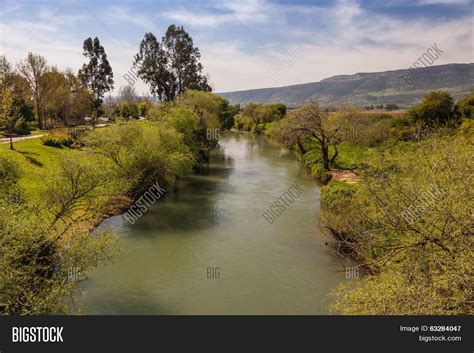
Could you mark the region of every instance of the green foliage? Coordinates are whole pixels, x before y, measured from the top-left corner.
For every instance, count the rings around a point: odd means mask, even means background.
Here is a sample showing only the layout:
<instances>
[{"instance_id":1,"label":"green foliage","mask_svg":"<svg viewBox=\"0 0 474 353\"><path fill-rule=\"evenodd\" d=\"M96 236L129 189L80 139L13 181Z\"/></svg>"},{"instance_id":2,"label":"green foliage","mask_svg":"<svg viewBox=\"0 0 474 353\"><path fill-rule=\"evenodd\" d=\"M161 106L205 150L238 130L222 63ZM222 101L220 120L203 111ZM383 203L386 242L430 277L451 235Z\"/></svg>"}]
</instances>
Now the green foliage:
<instances>
[{"instance_id":1,"label":"green foliage","mask_svg":"<svg viewBox=\"0 0 474 353\"><path fill-rule=\"evenodd\" d=\"M45 176L47 187L39 203L27 198L21 205L10 202L0 190L0 243L3 250L0 253L0 314L13 315L56 314L66 313L70 311L79 284L98 263L110 257L116 249L116 239L112 234L105 232L96 232L92 238L88 222L94 220L100 207L99 195L103 195L103 190L99 190L107 181L103 177L104 165L92 165L87 157L81 158L75 155L70 158L62 159L52 178ZM18 180L18 170L12 163L0 158L0 163L4 166L10 166L3 172L8 174L7 180ZM68 277L71 268L80 271L81 277Z\"/></svg>"},{"instance_id":2,"label":"green foliage","mask_svg":"<svg viewBox=\"0 0 474 353\"><path fill-rule=\"evenodd\" d=\"M337 210L338 207L346 202L350 202L351 200L358 191L357 187L353 185L348 184L344 182L333 180L331 183L321 189L321 204L324 209L329 210Z\"/></svg>"},{"instance_id":3,"label":"green foliage","mask_svg":"<svg viewBox=\"0 0 474 353\"><path fill-rule=\"evenodd\" d=\"M27 82L31 91L34 104L36 120L38 120L39 128L43 129L45 125L45 122L43 114L44 106L44 89L43 85L44 81L41 78L48 68L46 59L40 55L36 55L30 52L29 52L25 60L21 61L18 66L20 74L24 77Z\"/></svg>"},{"instance_id":4,"label":"green foliage","mask_svg":"<svg viewBox=\"0 0 474 353\"><path fill-rule=\"evenodd\" d=\"M346 314L451 314L472 313L472 288L470 284L473 275L472 248L472 209L474 196L471 189L472 151L472 136L438 134L420 142L394 146L381 157L375 155L361 171L362 181L357 187L347 186L332 182L322 192L323 215L322 222L329 233L336 241L339 252L357 258L370 274L356 283L341 285L333 294L334 303L332 310Z\"/></svg>"},{"instance_id":5,"label":"green foliage","mask_svg":"<svg viewBox=\"0 0 474 353\"><path fill-rule=\"evenodd\" d=\"M117 174L123 179L123 184L128 190L128 194L133 197L139 197L152 185L156 183L165 188L173 185L176 180L184 176L190 172L195 162L193 154L184 141L183 134L166 124L154 123L141 124L136 122L130 122L111 126L106 129L96 129L83 138L83 143L98 153L106 157L114 163L117 169Z\"/></svg>"},{"instance_id":6,"label":"green foliage","mask_svg":"<svg viewBox=\"0 0 474 353\"><path fill-rule=\"evenodd\" d=\"M206 78L202 73L203 68L200 62L200 53L198 48L194 46L191 36L185 31L183 26L170 25L160 43L153 33L146 33L143 40L141 41L139 51L135 57L135 63L139 68L137 72L138 76L150 86L151 93L159 97L160 100L171 101L188 89L211 91Z\"/></svg>"},{"instance_id":7,"label":"green foliage","mask_svg":"<svg viewBox=\"0 0 474 353\"><path fill-rule=\"evenodd\" d=\"M83 42L83 55L89 59L89 62L80 69L78 75L81 81L90 88L90 89L94 94L94 107L98 116L98 112L102 103L102 99L105 93L111 91L114 87L113 73L104 48L96 36L93 40L89 37Z\"/></svg>"},{"instance_id":8,"label":"green foliage","mask_svg":"<svg viewBox=\"0 0 474 353\"><path fill-rule=\"evenodd\" d=\"M163 102L149 111L147 117L148 121L155 121L170 126L180 133L184 135L184 141L188 145L194 156L196 162L207 162L212 148L218 143L217 139L213 138L211 133L221 130L221 122L226 122L225 118L233 110L223 98L208 92L192 90L188 90L172 102Z\"/></svg>"},{"instance_id":9,"label":"green foliage","mask_svg":"<svg viewBox=\"0 0 474 353\"><path fill-rule=\"evenodd\" d=\"M219 121L220 121L222 128L228 130L234 127L234 117L239 113L240 109L240 105L230 105L228 101L223 98L221 99L220 108Z\"/></svg>"},{"instance_id":10,"label":"green foliage","mask_svg":"<svg viewBox=\"0 0 474 353\"><path fill-rule=\"evenodd\" d=\"M328 172L328 171L324 169L323 165L319 163L311 165L311 175L317 179L317 180L323 184L327 183L331 180L331 176Z\"/></svg>"},{"instance_id":11,"label":"green foliage","mask_svg":"<svg viewBox=\"0 0 474 353\"><path fill-rule=\"evenodd\" d=\"M238 114L234 116L234 127L239 130L247 131L251 131L252 129L253 124L252 120L248 117L242 114Z\"/></svg>"},{"instance_id":12,"label":"green foliage","mask_svg":"<svg viewBox=\"0 0 474 353\"><path fill-rule=\"evenodd\" d=\"M246 131L252 131L258 134L260 134L272 127L271 123L282 119L286 112L286 107L282 104L259 104L251 102L246 105L241 114L235 116L234 121L234 127Z\"/></svg>"},{"instance_id":13,"label":"green foliage","mask_svg":"<svg viewBox=\"0 0 474 353\"><path fill-rule=\"evenodd\" d=\"M22 175L22 171L20 167L19 163L11 159L0 155L0 199L5 200L3 201L18 203L22 198L22 191L18 183Z\"/></svg>"},{"instance_id":14,"label":"green foliage","mask_svg":"<svg viewBox=\"0 0 474 353\"><path fill-rule=\"evenodd\" d=\"M340 125L343 120L339 115L345 116L348 112L343 112L329 113L321 109L316 102L310 101L302 107L289 113L282 119L276 122L269 134L276 142L288 148L298 149L301 154L309 152L305 145L315 143L319 148L321 155L321 162L325 170L330 170L330 165L335 163L338 153L337 147L342 141ZM256 115L257 107L252 105L250 114ZM330 157L330 146L333 152ZM325 175L322 179L327 179Z\"/></svg>"},{"instance_id":15,"label":"green foliage","mask_svg":"<svg viewBox=\"0 0 474 353\"><path fill-rule=\"evenodd\" d=\"M0 127L2 127L10 137L10 146L12 150L13 148L12 139L11 141L12 134L16 134L17 132L26 129L27 131L27 127L23 118L20 113L19 107L14 104L12 92L8 89L4 88L2 92L1 98L0 111Z\"/></svg>"},{"instance_id":16,"label":"green foliage","mask_svg":"<svg viewBox=\"0 0 474 353\"><path fill-rule=\"evenodd\" d=\"M145 117L147 114L150 108L148 103L143 101L138 103L137 102L136 108L138 116L140 116Z\"/></svg>"},{"instance_id":17,"label":"green foliage","mask_svg":"<svg viewBox=\"0 0 474 353\"><path fill-rule=\"evenodd\" d=\"M126 119L133 118L137 118L139 115L137 107L135 104L127 102L121 102L119 106L119 116L124 118Z\"/></svg>"},{"instance_id":18,"label":"green foliage","mask_svg":"<svg viewBox=\"0 0 474 353\"><path fill-rule=\"evenodd\" d=\"M458 101L458 102L455 109L457 114L460 118L464 120L469 119L473 119L474 117L474 92L473 90L470 94Z\"/></svg>"},{"instance_id":19,"label":"green foliage","mask_svg":"<svg viewBox=\"0 0 474 353\"><path fill-rule=\"evenodd\" d=\"M466 136L473 136L474 134L474 120L470 119L463 121L459 127L459 129L460 133Z\"/></svg>"},{"instance_id":20,"label":"green foliage","mask_svg":"<svg viewBox=\"0 0 474 353\"><path fill-rule=\"evenodd\" d=\"M44 145L52 147L62 148L63 147L72 147L73 143L74 143L74 139L67 134L62 132L53 132L48 134L41 137L41 141Z\"/></svg>"},{"instance_id":21,"label":"green foliage","mask_svg":"<svg viewBox=\"0 0 474 353\"><path fill-rule=\"evenodd\" d=\"M415 122L419 122L427 126L436 127L442 126L451 123L455 122L454 105L454 101L447 91L432 91L426 95L421 104L409 111L408 114Z\"/></svg>"}]
</instances>

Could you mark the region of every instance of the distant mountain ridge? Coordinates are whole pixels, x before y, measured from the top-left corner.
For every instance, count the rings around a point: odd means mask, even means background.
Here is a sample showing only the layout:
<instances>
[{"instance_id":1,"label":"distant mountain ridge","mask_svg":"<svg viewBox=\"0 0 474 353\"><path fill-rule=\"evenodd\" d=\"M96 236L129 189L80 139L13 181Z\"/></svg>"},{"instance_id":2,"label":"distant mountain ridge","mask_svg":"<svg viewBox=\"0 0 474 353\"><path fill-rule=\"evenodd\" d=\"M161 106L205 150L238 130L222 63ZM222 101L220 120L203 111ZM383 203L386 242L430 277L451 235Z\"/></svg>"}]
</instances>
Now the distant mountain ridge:
<instances>
[{"instance_id":1,"label":"distant mountain ridge","mask_svg":"<svg viewBox=\"0 0 474 353\"><path fill-rule=\"evenodd\" d=\"M401 107L410 107L420 102L427 92L434 90L447 90L457 99L467 94L474 89L474 63L467 64L449 64L417 69L406 69L366 73L358 73L351 75L336 75L316 82L280 87L256 89L232 92L216 93L228 100L233 104L239 103L243 106L249 102L270 103L283 103L290 107L295 107L314 97L320 104L325 106L336 105L352 105L360 107L379 104L394 103Z\"/></svg>"}]
</instances>

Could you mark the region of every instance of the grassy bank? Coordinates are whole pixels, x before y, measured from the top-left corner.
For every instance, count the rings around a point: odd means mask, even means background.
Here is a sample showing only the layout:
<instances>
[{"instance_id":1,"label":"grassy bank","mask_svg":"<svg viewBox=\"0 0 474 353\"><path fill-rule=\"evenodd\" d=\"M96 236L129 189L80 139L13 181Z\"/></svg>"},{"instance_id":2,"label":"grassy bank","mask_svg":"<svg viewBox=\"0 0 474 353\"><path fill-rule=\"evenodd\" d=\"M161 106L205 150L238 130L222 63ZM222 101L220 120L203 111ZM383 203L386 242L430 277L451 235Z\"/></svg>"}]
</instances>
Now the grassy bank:
<instances>
[{"instance_id":1,"label":"grassy bank","mask_svg":"<svg viewBox=\"0 0 474 353\"><path fill-rule=\"evenodd\" d=\"M207 163L210 150L218 141L208 138L208 130L221 129L220 117L227 117L222 110L222 99L209 93L189 91L176 102L171 102L151 108L147 121L125 121L105 127L86 131L78 136L69 136L66 129L52 131L42 138L14 142L14 150L10 150L8 144L0 146L0 246L5 249L0 256L0 314L27 314L66 313L70 311L78 285L99 262L110 260L118 250L119 244L118 238L107 230L91 233L96 225L103 219L126 208L135 200L139 200L150 187L159 185L160 190L173 188L177 180L184 178L202 163ZM71 269L76 273L80 272L81 276L70 277Z\"/></svg>"},{"instance_id":2,"label":"grassy bank","mask_svg":"<svg viewBox=\"0 0 474 353\"><path fill-rule=\"evenodd\" d=\"M321 225L338 256L356 261L355 267L363 268L366 274L362 279L341 284L331 295L332 300L331 309L334 313L391 315L398 314L472 314L474 269L472 260L474 195L472 191L474 134L472 95L461 100L456 104L446 92L431 92L420 105L403 113L392 114L368 113L352 109L326 113L312 103L276 122L268 133L276 142L294 151L315 178L323 184L321 192ZM353 178L343 178L344 174L352 173Z\"/></svg>"}]
</instances>

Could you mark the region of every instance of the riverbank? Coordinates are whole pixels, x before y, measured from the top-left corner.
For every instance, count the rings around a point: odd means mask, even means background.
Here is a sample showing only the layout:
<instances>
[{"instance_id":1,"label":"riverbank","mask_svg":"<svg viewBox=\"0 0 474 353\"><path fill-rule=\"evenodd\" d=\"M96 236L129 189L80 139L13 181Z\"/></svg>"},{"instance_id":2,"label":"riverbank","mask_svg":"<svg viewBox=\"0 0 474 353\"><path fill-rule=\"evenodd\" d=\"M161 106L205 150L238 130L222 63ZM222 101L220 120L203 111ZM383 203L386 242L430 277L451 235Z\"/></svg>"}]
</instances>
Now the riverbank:
<instances>
[{"instance_id":1,"label":"riverbank","mask_svg":"<svg viewBox=\"0 0 474 353\"><path fill-rule=\"evenodd\" d=\"M358 281L340 284L330 297L333 302L331 309L334 313L371 315L413 314L463 314L471 312L472 289L469 285L474 272L469 250L474 246L472 235L472 211L474 197L469 186L472 182L472 151L474 146L472 118L461 120L451 100L451 112L440 111L436 122L428 119L433 119L429 104L438 107L437 96L450 96L444 93L432 92L421 105L399 116L369 115L354 110L326 114L313 105L295 112L281 120L273 122L267 134L299 155L302 163L315 178L323 182L321 193L321 228L335 244L335 248L341 257L357 261L358 265L367 274Z\"/></svg>"}]
</instances>

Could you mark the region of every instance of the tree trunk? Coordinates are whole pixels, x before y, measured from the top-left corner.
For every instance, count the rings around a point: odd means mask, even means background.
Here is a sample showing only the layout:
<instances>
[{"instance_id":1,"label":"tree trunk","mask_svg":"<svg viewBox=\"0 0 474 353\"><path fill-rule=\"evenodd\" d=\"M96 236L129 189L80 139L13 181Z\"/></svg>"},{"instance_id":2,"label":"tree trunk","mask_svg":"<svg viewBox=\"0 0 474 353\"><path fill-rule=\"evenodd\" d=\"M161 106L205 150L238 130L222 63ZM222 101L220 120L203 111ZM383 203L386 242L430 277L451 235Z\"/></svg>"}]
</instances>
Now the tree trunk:
<instances>
[{"instance_id":1,"label":"tree trunk","mask_svg":"<svg viewBox=\"0 0 474 353\"><path fill-rule=\"evenodd\" d=\"M322 157L323 161L323 166L325 170L330 170L329 167L329 162L330 164L329 157L328 146L325 142L321 142Z\"/></svg>"},{"instance_id":2,"label":"tree trunk","mask_svg":"<svg viewBox=\"0 0 474 353\"><path fill-rule=\"evenodd\" d=\"M40 101L38 93L35 93L36 106L36 110L38 117L38 126L41 131L44 127L43 123L42 114L39 101ZM36 89L38 89L37 87Z\"/></svg>"},{"instance_id":3,"label":"tree trunk","mask_svg":"<svg viewBox=\"0 0 474 353\"><path fill-rule=\"evenodd\" d=\"M297 138L297 144L302 155L303 153L303 156L306 152L306 151L303 146L302 143L301 143L299 138Z\"/></svg>"},{"instance_id":4,"label":"tree trunk","mask_svg":"<svg viewBox=\"0 0 474 353\"><path fill-rule=\"evenodd\" d=\"M331 159L330 164L333 164L336 159L338 155L338 150L335 144L333 145L335 152L332 158Z\"/></svg>"},{"instance_id":5,"label":"tree trunk","mask_svg":"<svg viewBox=\"0 0 474 353\"><path fill-rule=\"evenodd\" d=\"M12 139L12 137L10 134L10 150L14 150Z\"/></svg>"}]
</instances>

